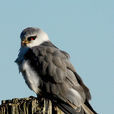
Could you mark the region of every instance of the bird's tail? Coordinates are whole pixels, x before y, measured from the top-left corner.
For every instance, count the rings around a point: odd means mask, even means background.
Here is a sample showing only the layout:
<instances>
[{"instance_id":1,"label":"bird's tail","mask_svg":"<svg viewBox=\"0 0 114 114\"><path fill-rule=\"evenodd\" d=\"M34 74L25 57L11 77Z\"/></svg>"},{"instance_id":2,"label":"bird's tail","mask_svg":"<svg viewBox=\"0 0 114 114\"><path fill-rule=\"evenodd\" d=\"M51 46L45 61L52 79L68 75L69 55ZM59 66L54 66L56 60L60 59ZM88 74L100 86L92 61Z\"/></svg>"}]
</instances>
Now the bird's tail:
<instances>
[{"instance_id":1,"label":"bird's tail","mask_svg":"<svg viewBox=\"0 0 114 114\"><path fill-rule=\"evenodd\" d=\"M84 109L80 107L79 109L77 108L76 110L73 108L68 104L64 102L62 102L55 105L59 107L57 108L59 108L66 114L85 114L84 110L82 110Z\"/></svg>"},{"instance_id":2,"label":"bird's tail","mask_svg":"<svg viewBox=\"0 0 114 114\"><path fill-rule=\"evenodd\" d=\"M92 114L97 114L97 113L92 107L87 100L86 100L84 105L82 106L84 110L85 107L85 110L88 110L88 109L94 113ZM85 111L85 112L86 112L87 111Z\"/></svg>"},{"instance_id":3,"label":"bird's tail","mask_svg":"<svg viewBox=\"0 0 114 114\"><path fill-rule=\"evenodd\" d=\"M97 114L93 109L92 107L86 99L85 104L81 104L81 106L77 107L70 103L64 101L59 98L58 98L55 96L53 96L53 100L51 96L51 98L49 98L52 102L53 105L56 106L62 110L60 111L62 111L66 114Z\"/></svg>"},{"instance_id":4,"label":"bird's tail","mask_svg":"<svg viewBox=\"0 0 114 114\"><path fill-rule=\"evenodd\" d=\"M84 110L87 114L96 114L90 110L85 104L83 104L81 105Z\"/></svg>"},{"instance_id":5,"label":"bird's tail","mask_svg":"<svg viewBox=\"0 0 114 114\"><path fill-rule=\"evenodd\" d=\"M76 109L69 105L68 103L62 101L60 102L55 104L57 107L58 105L58 109L59 108L66 114L97 114L93 109L89 103L86 105L87 104L82 104L81 106L76 108Z\"/></svg>"}]
</instances>

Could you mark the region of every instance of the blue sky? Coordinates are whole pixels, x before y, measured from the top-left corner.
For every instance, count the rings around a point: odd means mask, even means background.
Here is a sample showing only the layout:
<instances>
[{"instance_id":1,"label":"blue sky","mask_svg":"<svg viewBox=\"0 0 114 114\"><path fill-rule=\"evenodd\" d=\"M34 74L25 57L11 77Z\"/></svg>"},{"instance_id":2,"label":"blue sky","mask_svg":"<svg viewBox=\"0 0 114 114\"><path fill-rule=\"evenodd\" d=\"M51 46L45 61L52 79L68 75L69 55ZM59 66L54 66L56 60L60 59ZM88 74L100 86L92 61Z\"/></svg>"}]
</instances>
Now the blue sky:
<instances>
[{"instance_id":1,"label":"blue sky","mask_svg":"<svg viewBox=\"0 0 114 114\"><path fill-rule=\"evenodd\" d=\"M114 99L113 101L114 93L114 69L113 71L114 65L114 6L114 0L55 0L57 1L51 0L44 0L46 1L40 0L15 0L5 1L1 0L0 3L0 59L0 101L3 99L21 98L31 96L31 95L36 96L27 86L24 81L23 77L19 74L17 65L14 62L17 56L20 45L20 38L19 40L20 32L25 28L31 26L38 27L42 28L45 32L47 32L52 42L61 49L66 51L70 54L72 63L75 67L77 72L82 78L91 91L92 97L91 103L95 110L100 114L114 114Z\"/></svg>"}]
</instances>

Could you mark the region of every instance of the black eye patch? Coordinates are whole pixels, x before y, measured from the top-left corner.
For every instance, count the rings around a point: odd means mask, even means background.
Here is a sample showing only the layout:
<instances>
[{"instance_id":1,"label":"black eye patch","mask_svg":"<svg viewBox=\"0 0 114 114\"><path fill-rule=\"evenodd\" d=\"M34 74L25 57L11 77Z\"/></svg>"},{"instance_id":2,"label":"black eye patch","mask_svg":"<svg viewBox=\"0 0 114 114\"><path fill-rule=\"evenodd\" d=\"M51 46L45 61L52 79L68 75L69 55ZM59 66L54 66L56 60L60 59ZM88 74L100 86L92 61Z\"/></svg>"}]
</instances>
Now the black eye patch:
<instances>
[{"instance_id":1,"label":"black eye patch","mask_svg":"<svg viewBox=\"0 0 114 114\"><path fill-rule=\"evenodd\" d=\"M31 36L27 38L28 41L35 40L37 36Z\"/></svg>"}]
</instances>

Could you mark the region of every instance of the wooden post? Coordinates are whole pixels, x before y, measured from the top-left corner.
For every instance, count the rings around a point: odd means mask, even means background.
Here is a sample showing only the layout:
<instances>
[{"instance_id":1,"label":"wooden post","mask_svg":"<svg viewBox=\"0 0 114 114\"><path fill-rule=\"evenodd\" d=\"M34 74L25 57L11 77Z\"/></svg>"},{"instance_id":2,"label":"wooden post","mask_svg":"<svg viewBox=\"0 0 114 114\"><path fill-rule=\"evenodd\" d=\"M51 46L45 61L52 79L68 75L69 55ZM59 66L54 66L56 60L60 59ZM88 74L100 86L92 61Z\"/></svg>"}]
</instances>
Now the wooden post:
<instances>
[{"instance_id":1,"label":"wooden post","mask_svg":"<svg viewBox=\"0 0 114 114\"><path fill-rule=\"evenodd\" d=\"M59 108L52 105L51 101L49 101L49 106L47 112L46 112L44 108L45 108L45 100L43 100L39 102L37 98L32 96L28 98L19 98L21 99L15 98L11 100L3 100L0 106L0 114L64 114Z\"/></svg>"}]
</instances>

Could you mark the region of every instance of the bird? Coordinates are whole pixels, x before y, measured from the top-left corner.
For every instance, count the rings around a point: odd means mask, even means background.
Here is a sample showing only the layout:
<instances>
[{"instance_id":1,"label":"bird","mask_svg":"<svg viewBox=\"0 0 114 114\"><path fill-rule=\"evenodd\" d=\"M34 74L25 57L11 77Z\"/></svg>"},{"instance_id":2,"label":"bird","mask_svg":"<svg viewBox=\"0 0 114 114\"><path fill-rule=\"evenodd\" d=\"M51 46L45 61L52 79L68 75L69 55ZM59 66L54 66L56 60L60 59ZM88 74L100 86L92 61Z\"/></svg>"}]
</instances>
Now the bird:
<instances>
[{"instance_id":1,"label":"bird","mask_svg":"<svg viewBox=\"0 0 114 114\"><path fill-rule=\"evenodd\" d=\"M35 27L28 27L23 30L22 31L20 35L21 42L21 46L19 50L19 53L15 61L16 62L18 66L19 72L21 72L24 78L26 83L31 90L35 92L38 96L41 96L38 98L44 98L51 101L54 105L59 107L65 114L97 114L95 110L92 107L89 102L90 99L91 101L91 95L89 90L87 86L86 86L81 78L76 71L74 67L70 61L70 55L66 52L60 49L53 44L50 40L46 32L45 33L42 29Z\"/></svg>"}]
</instances>

